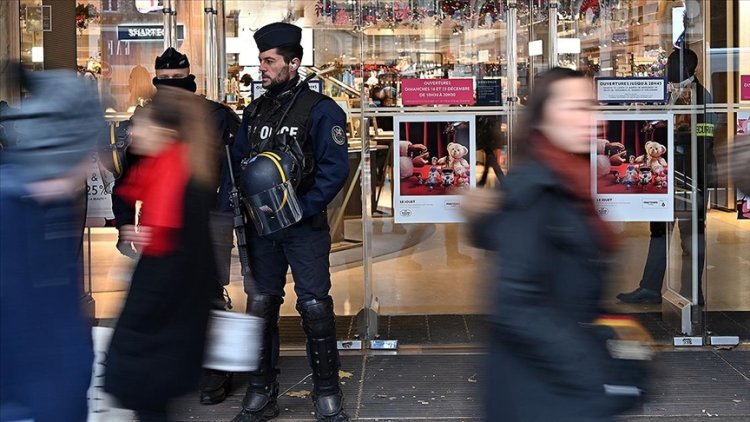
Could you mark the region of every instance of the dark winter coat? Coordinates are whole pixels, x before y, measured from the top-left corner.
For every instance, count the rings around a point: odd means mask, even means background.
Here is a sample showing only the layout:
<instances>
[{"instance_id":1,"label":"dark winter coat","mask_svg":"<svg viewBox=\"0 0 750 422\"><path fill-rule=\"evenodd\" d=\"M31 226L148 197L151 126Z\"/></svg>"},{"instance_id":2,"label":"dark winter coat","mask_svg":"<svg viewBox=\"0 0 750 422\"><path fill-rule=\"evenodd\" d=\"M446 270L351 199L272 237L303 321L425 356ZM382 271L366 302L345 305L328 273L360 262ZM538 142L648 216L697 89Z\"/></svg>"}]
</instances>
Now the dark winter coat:
<instances>
[{"instance_id":1,"label":"dark winter coat","mask_svg":"<svg viewBox=\"0 0 750 422\"><path fill-rule=\"evenodd\" d=\"M133 275L128 297L114 332L107 358L105 390L115 396L122 405L131 409L162 409L169 399L197 390L202 363L209 310L212 298L216 296L214 281L216 276L208 224L209 213L216 193L191 181L187 186L184 195L182 225L177 238L180 248L163 256L142 255Z\"/></svg>"},{"instance_id":2,"label":"dark winter coat","mask_svg":"<svg viewBox=\"0 0 750 422\"><path fill-rule=\"evenodd\" d=\"M607 353L605 338L611 334L585 325L594 321L600 313L599 302L607 269L607 258L595 241L594 233L573 195L548 168L538 162L531 161L516 168L503 183L503 208L474 225L475 237L480 245L498 253L494 305L491 321L488 369L485 380L488 421L584 421L605 420L631 403L604 395L604 384L616 384L617 363Z\"/></svg>"},{"instance_id":3,"label":"dark winter coat","mask_svg":"<svg viewBox=\"0 0 750 422\"><path fill-rule=\"evenodd\" d=\"M93 357L90 322L86 320L81 305L83 272L81 254L81 238L83 231L83 210L86 206L77 201L59 201L42 205L33 199L13 172L6 165L0 165L0 420L71 421L85 421L87 413L86 392L90 383Z\"/></svg>"}]
</instances>

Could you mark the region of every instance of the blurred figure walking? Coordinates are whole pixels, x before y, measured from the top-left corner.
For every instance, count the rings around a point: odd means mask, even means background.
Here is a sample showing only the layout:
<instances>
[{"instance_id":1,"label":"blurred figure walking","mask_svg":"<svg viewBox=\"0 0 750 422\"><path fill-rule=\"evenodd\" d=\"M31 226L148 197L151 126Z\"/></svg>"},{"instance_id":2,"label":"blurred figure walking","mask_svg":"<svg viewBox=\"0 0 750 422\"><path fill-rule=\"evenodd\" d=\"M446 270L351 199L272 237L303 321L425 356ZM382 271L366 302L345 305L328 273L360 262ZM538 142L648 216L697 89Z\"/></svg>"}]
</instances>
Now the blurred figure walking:
<instances>
[{"instance_id":1,"label":"blurred figure walking","mask_svg":"<svg viewBox=\"0 0 750 422\"><path fill-rule=\"evenodd\" d=\"M19 83L33 95L17 108L5 110L1 117L3 124L16 130L3 132L2 144L7 146L0 154L0 421L85 421L87 417L86 392L90 383L93 357L90 322L86 320L81 306L83 294L82 241L86 207L85 174L98 137L107 135L97 92L69 71L51 71L24 73L18 66Z\"/></svg>"},{"instance_id":2,"label":"blurred figure walking","mask_svg":"<svg viewBox=\"0 0 750 422\"><path fill-rule=\"evenodd\" d=\"M106 364L105 390L117 398L123 406L135 410L141 421L168 421L168 405L171 398L197 390L200 378L209 310L216 291L216 270L209 227L209 215L216 197L216 151L209 127L204 123L207 113L205 101L185 90L167 87L158 90L150 104L135 114L131 148L144 158L131 170L119 191L123 198L133 203L137 200L143 201L140 229L121 231L120 236L142 248L142 255L134 272L128 297L114 331Z\"/></svg>"},{"instance_id":3,"label":"blurred figure walking","mask_svg":"<svg viewBox=\"0 0 750 422\"><path fill-rule=\"evenodd\" d=\"M488 370L485 378L487 421L605 421L634 403L635 396L609 394L612 385L622 385L618 378L619 364L608 353L606 339L615 335L610 330L592 325L601 313L598 303L604 286L608 252L614 249L614 236L597 214L591 197L589 158L594 120L592 83L582 72L555 67L538 78L527 105L526 126L528 132L520 142L520 163L510 171L502 186L502 205L493 212L474 219L472 229L478 245L498 252L496 290L491 321ZM627 394L639 394L636 388L624 388Z\"/></svg>"}]
</instances>

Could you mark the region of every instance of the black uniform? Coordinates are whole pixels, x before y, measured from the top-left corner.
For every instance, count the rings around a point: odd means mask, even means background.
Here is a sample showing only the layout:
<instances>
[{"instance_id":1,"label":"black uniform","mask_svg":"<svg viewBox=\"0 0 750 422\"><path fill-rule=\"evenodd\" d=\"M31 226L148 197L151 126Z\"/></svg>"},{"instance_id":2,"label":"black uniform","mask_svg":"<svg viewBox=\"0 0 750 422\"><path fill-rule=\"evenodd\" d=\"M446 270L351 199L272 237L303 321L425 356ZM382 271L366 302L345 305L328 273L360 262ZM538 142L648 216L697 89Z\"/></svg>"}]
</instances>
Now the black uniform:
<instances>
[{"instance_id":1,"label":"black uniform","mask_svg":"<svg viewBox=\"0 0 750 422\"><path fill-rule=\"evenodd\" d=\"M348 176L348 149L345 129L346 117L342 109L330 98L312 91L306 83L294 78L282 86L272 87L244 111L243 120L234 145L233 158L252 157L272 148L277 140L287 134L299 146L304 156L301 180L295 190L301 207L302 220L295 224L265 236L259 235L254 228L248 228L249 259L255 286L248 304L248 311L262 316L265 320L260 368L251 374L241 413L232 421L237 422L258 421L277 416L279 412L276 402L279 346L278 321L280 307L283 301L287 270L291 266L297 297L297 306L307 338L307 351L313 374L314 387L312 396L318 419L324 421L349 421L343 410L343 396L339 385L338 372L340 364L337 346L333 301L329 294L330 286L329 258L331 243L326 208L344 185ZM300 29L292 25L276 23L260 29L254 36L261 52L289 44L300 44ZM253 290L246 286L249 293Z\"/></svg>"}]
</instances>

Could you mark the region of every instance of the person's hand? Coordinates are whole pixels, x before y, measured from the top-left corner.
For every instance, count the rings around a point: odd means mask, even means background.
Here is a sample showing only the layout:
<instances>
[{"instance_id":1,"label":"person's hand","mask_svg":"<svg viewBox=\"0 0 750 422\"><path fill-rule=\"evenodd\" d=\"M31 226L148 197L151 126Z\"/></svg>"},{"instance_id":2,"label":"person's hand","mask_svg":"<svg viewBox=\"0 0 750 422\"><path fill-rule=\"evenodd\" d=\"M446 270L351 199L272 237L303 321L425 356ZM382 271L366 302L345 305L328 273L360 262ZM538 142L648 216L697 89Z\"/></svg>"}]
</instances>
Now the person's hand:
<instances>
[{"instance_id":1,"label":"person's hand","mask_svg":"<svg viewBox=\"0 0 750 422\"><path fill-rule=\"evenodd\" d=\"M119 230L119 238L117 244L117 248L122 254L134 259L151 240L151 232L149 228L142 226L136 230L136 226L132 225L124 225Z\"/></svg>"},{"instance_id":2,"label":"person's hand","mask_svg":"<svg viewBox=\"0 0 750 422\"><path fill-rule=\"evenodd\" d=\"M127 257L132 259L136 259L138 254L132 242L123 240L118 238L116 245L117 250L123 255Z\"/></svg>"},{"instance_id":3,"label":"person's hand","mask_svg":"<svg viewBox=\"0 0 750 422\"><path fill-rule=\"evenodd\" d=\"M410 143L408 146L408 152L411 154L418 154L420 155L428 152L428 148L423 144L414 144Z\"/></svg>"},{"instance_id":4,"label":"person's hand","mask_svg":"<svg viewBox=\"0 0 750 422\"><path fill-rule=\"evenodd\" d=\"M610 161L610 164L614 166L618 166L624 164L627 160L627 151L623 151L621 152L616 154L609 157Z\"/></svg>"},{"instance_id":5,"label":"person's hand","mask_svg":"<svg viewBox=\"0 0 750 422\"><path fill-rule=\"evenodd\" d=\"M412 161L415 168L416 167L422 167L428 164L429 152L426 152L414 157Z\"/></svg>"}]
</instances>

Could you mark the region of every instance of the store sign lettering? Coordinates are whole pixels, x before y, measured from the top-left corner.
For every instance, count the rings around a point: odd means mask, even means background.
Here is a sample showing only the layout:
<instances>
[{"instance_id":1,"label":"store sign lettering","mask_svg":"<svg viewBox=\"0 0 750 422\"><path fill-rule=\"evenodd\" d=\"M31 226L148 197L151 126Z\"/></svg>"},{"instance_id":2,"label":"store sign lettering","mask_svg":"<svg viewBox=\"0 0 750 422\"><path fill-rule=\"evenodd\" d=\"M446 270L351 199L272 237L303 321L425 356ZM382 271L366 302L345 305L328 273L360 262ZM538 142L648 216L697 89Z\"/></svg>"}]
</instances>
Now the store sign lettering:
<instances>
[{"instance_id":1,"label":"store sign lettering","mask_svg":"<svg viewBox=\"0 0 750 422\"><path fill-rule=\"evenodd\" d=\"M741 100L750 100L750 75L743 75L740 77L741 83Z\"/></svg>"},{"instance_id":2,"label":"store sign lettering","mask_svg":"<svg viewBox=\"0 0 750 422\"><path fill-rule=\"evenodd\" d=\"M663 78L617 78L605 77L596 79L597 101L605 103L621 103L642 102L659 103L666 102L667 97L666 80Z\"/></svg>"},{"instance_id":3,"label":"store sign lettering","mask_svg":"<svg viewBox=\"0 0 750 422\"><path fill-rule=\"evenodd\" d=\"M163 25L118 25L117 27L118 41L133 41L137 42L144 41L162 41L164 38L164 29ZM184 25L177 25L176 31L178 40L184 40Z\"/></svg>"},{"instance_id":4,"label":"store sign lettering","mask_svg":"<svg viewBox=\"0 0 750 422\"><path fill-rule=\"evenodd\" d=\"M402 102L404 106L415 105L435 105L439 104L452 105L470 105L474 103L474 88L472 79L404 79L402 82Z\"/></svg>"}]
</instances>

